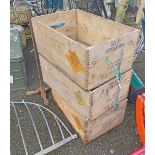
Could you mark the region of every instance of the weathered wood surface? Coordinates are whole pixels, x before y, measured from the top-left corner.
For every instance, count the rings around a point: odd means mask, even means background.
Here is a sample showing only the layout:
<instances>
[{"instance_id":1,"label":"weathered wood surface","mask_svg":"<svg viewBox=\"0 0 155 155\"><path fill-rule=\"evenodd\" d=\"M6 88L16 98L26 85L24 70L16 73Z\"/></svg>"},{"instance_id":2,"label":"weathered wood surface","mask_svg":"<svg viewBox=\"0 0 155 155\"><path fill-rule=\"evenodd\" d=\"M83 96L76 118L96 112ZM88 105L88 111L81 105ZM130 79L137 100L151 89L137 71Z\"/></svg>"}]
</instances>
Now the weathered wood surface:
<instances>
[{"instance_id":1,"label":"weathered wood surface","mask_svg":"<svg viewBox=\"0 0 155 155\"><path fill-rule=\"evenodd\" d=\"M115 109L113 106L113 101L115 104L115 102L117 95L118 84L116 78L97 88L91 91L86 91L84 90L71 80L55 67L48 62L45 58L40 55L39 57L42 71L43 77L44 82L49 85L52 89L57 91L61 96L69 105L75 111L80 115L83 120L93 120L100 116L101 114L105 113L111 108ZM130 82L132 71L132 70L129 71L123 74L120 82L121 88L121 92L120 90L118 101L121 101L127 98Z\"/></svg>"},{"instance_id":2,"label":"weathered wood surface","mask_svg":"<svg viewBox=\"0 0 155 155\"><path fill-rule=\"evenodd\" d=\"M55 100L57 104L72 125L73 127L80 136L82 140L85 144L88 143L93 140L100 136L106 132L110 130L121 123L123 121L125 113L126 106L127 104L127 100L122 101L120 104L121 106L119 110L111 111L110 110L112 109L109 109L109 113L102 114L102 115L93 121L83 120L81 116L68 105L70 104L66 102L68 101L63 100L63 99L59 94L57 91L53 90L52 93Z\"/></svg>"},{"instance_id":3,"label":"weathered wood surface","mask_svg":"<svg viewBox=\"0 0 155 155\"><path fill-rule=\"evenodd\" d=\"M134 51L136 45L137 35L135 35L135 32L132 32L127 36L118 37L110 41L106 41L99 44L91 48L89 52L89 74L88 85L88 89L92 88L95 85L101 85L103 81L107 81L110 79L115 77L115 73L113 72L111 67L108 63L108 59L114 64L117 70L120 64L120 69L122 73L132 68L133 54L134 56L135 51L135 49ZM121 62L121 58L122 56L122 60Z\"/></svg>"},{"instance_id":4,"label":"weathered wood surface","mask_svg":"<svg viewBox=\"0 0 155 155\"><path fill-rule=\"evenodd\" d=\"M43 77L44 82L49 85L52 89L58 91L62 97L63 98L71 105L69 105L72 109L76 109L76 111L86 120L88 117L89 119L89 112L91 107L89 99L89 93L83 90L77 85L73 82L66 76L52 65L44 58L42 56L38 56L40 57L40 61ZM79 99L78 97L79 95Z\"/></svg>"},{"instance_id":5,"label":"weathered wood surface","mask_svg":"<svg viewBox=\"0 0 155 155\"><path fill-rule=\"evenodd\" d=\"M111 67L107 64L107 57L116 65L116 69L119 64L121 52L123 51L123 60L121 66L121 72L125 72L131 68L133 58L135 51L136 43L138 38L139 30L124 25L83 11L79 10L71 10L69 11L64 11L58 12L51 14L32 18L32 21L37 48L39 53L45 57L50 63L54 65L59 69L63 70L66 74L69 77L85 90L91 90L106 82L111 79L115 77L115 75L112 71ZM65 26L54 29L49 26L56 22L65 22Z\"/></svg>"},{"instance_id":6,"label":"weathered wood surface","mask_svg":"<svg viewBox=\"0 0 155 155\"><path fill-rule=\"evenodd\" d=\"M83 10L78 10L77 13L77 23L78 35L78 39L92 46L97 44L103 41L112 40L110 39L115 39L115 37L120 37L126 35L136 30L132 27L130 27L107 19L87 12L81 11Z\"/></svg>"},{"instance_id":7,"label":"weathered wood surface","mask_svg":"<svg viewBox=\"0 0 155 155\"><path fill-rule=\"evenodd\" d=\"M76 40L76 34L75 36L70 32L73 31L76 33L76 27L75 29L76 24L76 20L75 11L71 12L66 10L63 14L59 12L56 13L55 16L50 14L46 16L36 17L37 18L32 18L32 21L35 39L38 50L38 52L46 58L47 58L50 63L54 64L63 70L67 73L69 77L74 77L74 80L78 83L83 86L85 85L85 73L84 71L75 73L72 69L71 65L66 57L66 56L69 52L70 51L76 51L77 56L80 60L81 66L83 66L83 68L86 68L86 55L85 51L87 51L87 50L84 45L81 45L77 42L71 39L71 37ZM65 24L64 27L57 28L57 30L50 28L50 24L51 25L56 22L61 22L59 21L63 22L64 20ZM71 34L70 38L65 36L63 33L58 32L61 29L66 29L66 32L68 36Z\"/></svg>"}]
</instances>

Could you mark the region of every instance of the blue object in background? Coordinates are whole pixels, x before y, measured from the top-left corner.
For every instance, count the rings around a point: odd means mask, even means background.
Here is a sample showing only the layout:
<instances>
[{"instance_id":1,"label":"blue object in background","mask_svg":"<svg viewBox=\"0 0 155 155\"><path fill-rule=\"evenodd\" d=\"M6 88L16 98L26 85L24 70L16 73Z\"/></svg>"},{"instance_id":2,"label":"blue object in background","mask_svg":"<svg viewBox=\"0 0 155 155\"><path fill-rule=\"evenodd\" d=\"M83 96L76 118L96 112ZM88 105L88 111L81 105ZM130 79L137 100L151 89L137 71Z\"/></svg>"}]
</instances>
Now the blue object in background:
<instances>
[{"instance_id":1,"label":"blue object in background","mask_svg":"<svg viewBox=\"0 0 155 155\"><path fill-rule=\"evenodd\" d=\"M63 22L57 22L53 24L49 27L51 27L55 28L64 26L66 24Z\"/></svg>"},{"instance_id":2,"label":"blue object in background","mask_svg":"<svg viewBox=\"0 0 155 155\"><path fill-rule=\"evenodd\" d=\"M136 0L130 0L129 2L128 11L132 13L133 14L135 14L136 10Z\"/></svg>"},{"instance_id":3,"label":"blue object in background","mask_svg":"<svg viewBox=\"0 0 155 155\"><path fill-rule=\"evenodd\" d=\"M46 8L53 8L53 6L57 8L55 9L63 9L63 0L46 0L45 7Z\"/></svg>"}]
</instances>

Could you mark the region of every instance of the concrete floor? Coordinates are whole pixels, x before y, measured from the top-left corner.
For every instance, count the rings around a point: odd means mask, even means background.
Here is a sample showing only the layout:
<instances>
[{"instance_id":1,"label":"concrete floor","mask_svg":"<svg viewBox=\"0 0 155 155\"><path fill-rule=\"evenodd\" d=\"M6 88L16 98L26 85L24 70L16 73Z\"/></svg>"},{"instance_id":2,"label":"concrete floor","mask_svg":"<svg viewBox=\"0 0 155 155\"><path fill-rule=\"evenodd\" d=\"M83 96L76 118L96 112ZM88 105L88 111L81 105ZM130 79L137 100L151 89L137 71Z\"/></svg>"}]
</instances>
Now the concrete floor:
<instances>
[{"instance_id":1,"label":"concrete floor","mask_svg":"<svg viewBox=\"0 0 155 155\"><path fill-rule=\"evenodd\" d=\"M122 124L109 131L97 139L90 143L86 145L83 144L79 137L73 140L54 151L47 154L49 155L112 155L110 154L117 155L127 155L134 151L142 146L139 140L139 138L136 132L135 123L135 105L129 103L127 107L125 118ZM38 78L37 76L34 54L30 52L32 48L32 42L28 40L28 45L24 51L24 53L26 64L28 83L28 90L32 90L38 87ZM16 120L12 113L12 107L10 108L11 116L11 136L10 134L11 140L11 150L13 155L24 155L23 148L19 131ZM34 137L34 132L31 128L28 122L23 122L26 120L21 119L23 126L23 130L26 130L25 135L26 138L30 138L27 141L28 147L30 151L30 154L35 154L38 150L38 145ZM25 96L25 90L19 90L15 91L11 91L11 101L21 101L23 98L25 101L34 102L42 105L42 100L40 95L30 96ZM74 129L71 126L57 106L52 98L51 92L49 92L48 95L50 102L48 108L54 112L58 117L60 117L65 124L72 133L75 133ZM141 53L137 58L134 67L135 70L145 84L145 60L144 62L145 53ZM38 126L42 133L42 142L47 144L49 140L43 124L39 123L38 122ZM37 120L41 119L38 114L34 112L34 117L37 117ZM55 135L57 135L59 131L55 129ZM47 119L50 120L50 118ZM21 110L22 112L22 107Z\"/></svg>"}]
</instances>

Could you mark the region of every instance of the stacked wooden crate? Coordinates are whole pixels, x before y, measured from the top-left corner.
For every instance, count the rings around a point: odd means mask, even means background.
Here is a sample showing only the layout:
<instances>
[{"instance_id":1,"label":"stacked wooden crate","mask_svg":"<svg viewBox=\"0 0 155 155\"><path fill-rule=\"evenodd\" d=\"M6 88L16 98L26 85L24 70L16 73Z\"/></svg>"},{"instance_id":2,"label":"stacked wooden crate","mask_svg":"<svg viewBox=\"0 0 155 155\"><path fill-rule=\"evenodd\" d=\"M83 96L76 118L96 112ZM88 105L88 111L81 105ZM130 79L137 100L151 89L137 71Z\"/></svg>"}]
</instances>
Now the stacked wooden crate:
<instances>
[{"instance_id":1,"label":"stacked wooden crate","mask_svg":"<svg viewBox=\"0 0 155 155\"><path fill-rule=\"evenodd\" d=\"M127 98L132 72L132 63L139 32L138 30L104 18L79 10L71 10L69 11L62 11L47 15L32 18L32 22L35 39L39 55L44 82L48 84L52 89L53 96L59 106L80 136L85 144L87 143L119 124L123 121L127 102ZM64 26L56 28L51 28L51 25L57 22L65 22Z\"/></svg>"}]
</instances>

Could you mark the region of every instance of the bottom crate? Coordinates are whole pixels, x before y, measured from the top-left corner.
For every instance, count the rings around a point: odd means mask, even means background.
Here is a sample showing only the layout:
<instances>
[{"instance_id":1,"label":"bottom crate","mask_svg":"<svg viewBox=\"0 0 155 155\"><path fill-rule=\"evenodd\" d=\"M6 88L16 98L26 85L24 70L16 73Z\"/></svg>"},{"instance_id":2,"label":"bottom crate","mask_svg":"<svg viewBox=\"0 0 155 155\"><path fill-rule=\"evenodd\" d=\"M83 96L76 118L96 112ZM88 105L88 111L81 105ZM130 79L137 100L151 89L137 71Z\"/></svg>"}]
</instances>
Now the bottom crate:
<instances>
[{"instance_id":1,"label":"bottom crate","mask_svg":"<svg viewBox=\"0 0 155 155\"><path fill-rule=\"evenodd\" d=\"M124 118L127 102L127 100L124 100L120 102L121 107L117 110L111 112L105 113L94 120L92 121L83 121L79 114L72 109L69 105L59 94L59 93L54 90L52 90L52 93L55 100L57 104L62 111L65 115L74 128L81 138L83 142L84 143L86 144L97 138L106 132L110 130L121 123L123 123L122 122ZM110 112L110 109L109 110Z\"/></svg>"}]
</instances>

